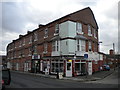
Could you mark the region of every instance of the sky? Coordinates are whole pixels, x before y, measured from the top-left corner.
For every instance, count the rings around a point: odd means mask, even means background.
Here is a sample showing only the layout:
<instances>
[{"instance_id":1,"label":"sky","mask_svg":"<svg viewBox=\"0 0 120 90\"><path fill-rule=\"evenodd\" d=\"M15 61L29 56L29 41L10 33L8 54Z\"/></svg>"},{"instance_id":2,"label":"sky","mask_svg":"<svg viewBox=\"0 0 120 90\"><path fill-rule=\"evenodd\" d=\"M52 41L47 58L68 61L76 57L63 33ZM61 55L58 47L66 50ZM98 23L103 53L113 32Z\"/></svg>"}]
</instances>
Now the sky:
<instances>
[{"instance_id":1,"label":"sky","mask_svg":"<svg viewBox=\"0 0 120 90\"><path fill-rule=\"evenodd\" d=\"M90 7L92 10L94 14L96 20L99 27L98 31L99 35L99 41L102 41L102 43L100 43L100 51L105 53L108 54L110 49L114 48L113 47L113 43L115 43L115 49L117 53L118 51L118 4L119 0L4 0L0 1L0 12L3 14L0 14L0 38L0 47L0 55L6 55L6 48L9 43L18 38L20 34L24 35L28 32L26 31L31 31L37 28L39 24L46 24L57 19L66 15L82 9L88 7Z\"/></svg>"}]
</instances>

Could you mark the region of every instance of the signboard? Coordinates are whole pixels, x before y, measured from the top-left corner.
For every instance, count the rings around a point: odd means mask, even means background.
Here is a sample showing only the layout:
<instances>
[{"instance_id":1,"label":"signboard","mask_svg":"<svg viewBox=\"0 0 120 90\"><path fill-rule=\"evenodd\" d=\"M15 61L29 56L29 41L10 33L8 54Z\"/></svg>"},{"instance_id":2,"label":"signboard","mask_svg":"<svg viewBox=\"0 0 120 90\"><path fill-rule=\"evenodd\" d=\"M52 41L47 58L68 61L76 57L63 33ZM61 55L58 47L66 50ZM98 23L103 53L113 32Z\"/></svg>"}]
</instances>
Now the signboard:
<instances>
[{"instance_id":1,"label":"signboard","mask_svg":"<svg viewBox=\"0 0 120 90\"><path fill-rule=\"evenodd\" d=\"M92 62L88 62L88 75L92 75Z\"/></svg>"},{"instance_id":2,"label":"signboard","mask_svg":"<svg viewBox=\"0 0 120 90\"><path fill-rule=\"evenodd\" d=\"M32 55L32 59L40 59L40 55L34 54L36 55Z\"/></svg>"},{"instance_id":3,"label":"signboard","mask_svg":"<svg viewBox=\"0 0 120 90\"><path fill-rule=\"evenodd\" d=\"M84 54L84 58L88 59L86 58L88 58L88 54Z\"/></svg>"}]
</instances>

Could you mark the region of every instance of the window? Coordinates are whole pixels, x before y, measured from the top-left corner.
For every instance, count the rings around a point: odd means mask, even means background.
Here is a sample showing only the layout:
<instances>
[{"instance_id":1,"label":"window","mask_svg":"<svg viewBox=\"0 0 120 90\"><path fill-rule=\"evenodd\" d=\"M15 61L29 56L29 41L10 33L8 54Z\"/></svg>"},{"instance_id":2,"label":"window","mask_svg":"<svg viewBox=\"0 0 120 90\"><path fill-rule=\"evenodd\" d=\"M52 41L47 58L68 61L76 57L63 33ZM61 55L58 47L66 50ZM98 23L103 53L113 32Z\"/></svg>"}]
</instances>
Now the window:
<instances>
[{"instance_id":1,"label":"window","mask_svg":"<svg viewBox=\"0 0 120 90\"><path fill-rule=\"evenodd\" d=\"M58 71L63 72L64 70L63 60L52 60L51 63L51 71L53 72L57 72Z\"/></svg>"},{"instance_id":2,"label":"window","mask_svg":"<svg viewBox=\"0 0 120 90\"><path fill-rule=\"evenodd\" d=\"M37 53L37 46L35 46L33 47L34 53Z\"/></svg>"},{"instance_id":3,"label":"window","mask_svg":"<svg viewBox=\"0 0 120 90\"><path fill-rule=\"evenodd\" d=\"M89 45L88 48L90 52L92 49L92 45L90 41L89 42Z\"/></svg>"},{"instance_id":4,"label":"window","mask_svg":"<svg viewBox=\"0 0 120 90\"><path fill-rule=\"evenodd\" d=\"M47 38L48 36L48 29L47 27L44 31L45 35L44 34L44 38Z\"/></svg>"},{"instance_id":5,"label":"window","mask_svg":"<svg viewBox=\"0 0 120 90\"><path fill-rule=\"evenodd\" d=\"M37 33L34 33L34 41L37 41L38 40L37 35Z\"/></svg>"},{"instance_id":6,"label":"window","mask_svg":"<svg viewBox=\"0 0 120 90\"><path fill-rule=\"evenodd\" d=\"M29 44L33 43L32 42L32 36L30 36L29 39Z\"/></svg>"},{"instance_id":7,"label":"window","mask_svg":"<svg viewBox=\"0 0 120 90\"><path fill-rule=\"evenodd\" d=\"M82 24L80 23L75 24L77 25L77 33L82 34L83 34L82 29Z\"/></svg>"},{"instance_id":8,"label":"window","mask_svg":"<svg viewBox=\"0 0 120 90\"><path fill-rule=\"evenodd\" d=\"M47 43L45 43L44 46L44 53L47 53Z\"/></svg>"},{"instance_id":9,"label":"window","mask_svg":"<svg viewBox=\"0 0 120 90\"><path fill-rule=\"evenodd\" d=\"M19 41L19 47L23 46L22 45L22 41Z\"/></svg>"},{"instance_id":10,"label":"window","mask_svg":"<svg viewBox=\"0 0 120 90\"><path fill-rule=\"evenodd\" d=\"M97 43L94 43L94 52L97 52Z\"/></svg>"},{"instance_id":11,"label":"window","mask_svg":"<svg viewBox=\"0 0 120 90\"><path fill-rule=\"evenodd\" d=\"M81 40L81 51L85 51L86 49L85 45L86 47L85 42L84 40Z\"/></svg>"},{"instance_id":12,"label":"window","mask_svg":"<svg viewBox=\"0 0 120 90\"><path fill-rule=\"evenodd\" d=\"M25 44L25 37L23 40L23 47Z\"/></svg>"},{"instance_id":13,"label":"window","mask_svg":"<svg viewBox=\"0 0 120 90\"><path fill-rule=\"evenodd\" d=\"M59 51L59 41L57 40L55 41L53 41L52 46L52 51Z\"/></svg>"},{"instance_id":14,"label":"window","mask_svg":"<svg viewBox=\"0 0 120 90\"><path fill-rule=\"evenodd\" d=\"M94 32L94 37L97 38L96 35L96 30L94 29L93 28Z\"/></svg>"},{"instance_id":15,"label":"window","mask_svg":"<svg viewBox=\"0 0 120 90\"><path fill-rule=\"evenodd\" d=\"M80 51L80 42L81 41L77 40L77 51Z\"/></svg>"},{"instance_id":16,"label":"window","mask_svg":"<svg viewBox=\"0 0 120 90\"><path fill-rule=\"evenodd\" d=\"M30 46L29 51L28 57L29 56L31 56L32 52L32 48Z\"/></svg>"},{"instance_id":17,"label":"window","mask_svg":"<svg viewBox=\"0 0 120 90\"><path fill-rule=\"evenodd\" d=\"M89 24L88 26L88 35L91 36L92 36L91 26Z\"/></svg>"},{"instance_id":18,"label":"window","mask_svg":"<svg viewBox=\"0 0 120 90\"><path fill-rule=\"evenodd\" d=\"M59 24L56 24L55 27L55 34L53 35L58 35L59 33Z\"/></svg>"},{"instance_id":19,"label":"window","mask_svg":"<svg viewBox=\"0 0 120 90\"><path fill-rule=\"evenodd\" d=\"M85 44L85 40L79 40L78 38L77 43L77 51L85 51L85 47L86 49L85 45L86 46Z\"/></svg>"}]
</instances>

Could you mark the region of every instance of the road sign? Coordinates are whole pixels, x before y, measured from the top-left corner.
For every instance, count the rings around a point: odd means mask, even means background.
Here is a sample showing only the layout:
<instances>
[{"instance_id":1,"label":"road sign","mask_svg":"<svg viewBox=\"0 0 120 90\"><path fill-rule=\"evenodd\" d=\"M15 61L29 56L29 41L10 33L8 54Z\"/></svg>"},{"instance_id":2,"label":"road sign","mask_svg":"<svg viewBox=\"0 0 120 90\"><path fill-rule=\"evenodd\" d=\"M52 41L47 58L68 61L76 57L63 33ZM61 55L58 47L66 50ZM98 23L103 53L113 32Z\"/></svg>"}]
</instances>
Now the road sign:
<instances>
[{"instance_id":1,"label":"road sign","mask_svg":"<svg viewBox=\"0 0 120 90\"><path fill-rule=\"evenodd\" d=\"M88 54L84 54L84 58L88 59L86 58L88 58Z\"/></svg>"}]
</instances>

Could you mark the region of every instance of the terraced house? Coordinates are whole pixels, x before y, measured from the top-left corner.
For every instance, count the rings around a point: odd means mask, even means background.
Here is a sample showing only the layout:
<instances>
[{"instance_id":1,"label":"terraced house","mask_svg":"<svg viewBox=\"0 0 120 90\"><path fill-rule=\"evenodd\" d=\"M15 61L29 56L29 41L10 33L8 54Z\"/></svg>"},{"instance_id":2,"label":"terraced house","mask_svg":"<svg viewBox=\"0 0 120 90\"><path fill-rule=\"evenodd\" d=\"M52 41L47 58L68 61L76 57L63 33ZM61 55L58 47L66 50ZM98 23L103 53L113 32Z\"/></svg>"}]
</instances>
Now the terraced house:
<instances>
[{"instance_id":1,"label":"terraced house","mask_svg":"<svg viewBox=\"0 0 120 90\"><path fill-rule=\"evenodd\" d=\"M98 26L93 13L91 9L88 7L83 9L65 16L60 18L45 25L41 25L36 29L32 31L28 31L26 35L19 35L19 38L15 40L8 44L7 49L7 58L9 61L11 65L11 69L16 70L33 72L34 73L38 72L40 73L44 73L46 69L47 70L49 74L56 74L57 72L58 71L63 72L64 76L75 76L87 73L90 75L94 72L99 70L99 67L102 66L104 60L103 55L104 54L99 53L98 32Z\"/></svg>"}]
</instances>

